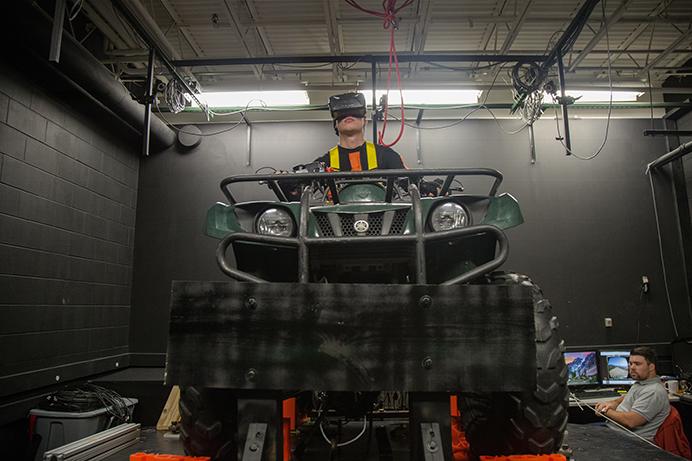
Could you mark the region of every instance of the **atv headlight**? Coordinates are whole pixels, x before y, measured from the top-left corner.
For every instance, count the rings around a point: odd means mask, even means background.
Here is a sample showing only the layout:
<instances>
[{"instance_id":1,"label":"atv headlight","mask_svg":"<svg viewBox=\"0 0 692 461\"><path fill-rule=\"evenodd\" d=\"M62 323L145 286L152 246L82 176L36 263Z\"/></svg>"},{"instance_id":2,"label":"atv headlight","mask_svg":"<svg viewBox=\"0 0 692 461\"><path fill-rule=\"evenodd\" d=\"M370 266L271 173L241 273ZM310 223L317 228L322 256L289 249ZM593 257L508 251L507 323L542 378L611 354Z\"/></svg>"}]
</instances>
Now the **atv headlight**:
<instances>
[{"instance_id":1,"label":"atv headlight","mask_svg":"<svg viewBox=\"0 0 692 461\"><path fill-rule=\"evenodd\" d=\"M469 220L468 214L464 207L454 202L445 202L435 208L432 212L429 219L431 227L435 231L443 231L461 228L466 226L468 224Z\"/></svg>"},{"instance_id":2,"label":"atv headlight","mask_svg":"<svg viewBox=\"0 0 692 461\"><path fill-rule=\"evenodd\" d=\"M269 208L260 214L256 222L256 231L261 234L285 237L291 236L293 234L294 226L294 222L289 212L280 208Z\"/></svg>"}]
</instances>

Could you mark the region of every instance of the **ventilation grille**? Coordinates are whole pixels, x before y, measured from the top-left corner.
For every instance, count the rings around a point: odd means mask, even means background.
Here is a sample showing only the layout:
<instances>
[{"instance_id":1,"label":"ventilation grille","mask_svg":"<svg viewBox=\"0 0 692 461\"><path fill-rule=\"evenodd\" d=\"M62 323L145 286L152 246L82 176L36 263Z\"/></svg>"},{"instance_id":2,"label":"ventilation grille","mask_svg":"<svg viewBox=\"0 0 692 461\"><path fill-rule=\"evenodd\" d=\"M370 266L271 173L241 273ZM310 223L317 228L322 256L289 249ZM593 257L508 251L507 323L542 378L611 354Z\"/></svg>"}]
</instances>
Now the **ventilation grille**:
<instances>
[{"instance_id":1,"label":"ventilation grille","mask_svg":"<svg viewBox=\"0 0 692 461\"><path fill-rule=\"evenodd\" d=\"M409 209L399 209L391 211L359 214L345 213L336 213L314 212L319 233L323 237L330 237L341 236L345 237L368 236L393 235L401 235L404 233L406 217ZM354 225L357 220L365 220L368 224L368 228L366 232L360 234L356 232ZM336 230L334 224L339 227Z\"/></svg>"}]
</instances>

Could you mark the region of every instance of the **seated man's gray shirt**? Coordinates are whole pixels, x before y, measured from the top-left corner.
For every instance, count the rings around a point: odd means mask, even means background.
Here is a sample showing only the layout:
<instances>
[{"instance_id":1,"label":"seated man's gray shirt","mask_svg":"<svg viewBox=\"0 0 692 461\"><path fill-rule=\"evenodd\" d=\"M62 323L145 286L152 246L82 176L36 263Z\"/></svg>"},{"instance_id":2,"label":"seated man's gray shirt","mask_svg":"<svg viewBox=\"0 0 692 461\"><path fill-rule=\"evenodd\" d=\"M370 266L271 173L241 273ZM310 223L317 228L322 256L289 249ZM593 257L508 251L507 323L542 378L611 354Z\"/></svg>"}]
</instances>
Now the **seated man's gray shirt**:
<instances>
[{"instance_id":1,"label":"seated man's gray shirt","mask_svg":"<svg viewBox=\"0 0 692 461\"><path fill-rule=\"evenodd\" d=\"M634 433L652 442L659 427L667 417L670 411L670 407L667 390L663 387L660 377L656 377L641 381L636 381L625 396L623 402L618 406L617 411L626 412L632 411L637 413L645 419L646 423L633 429ZM609 426L614 426L611 422Z\"/></svg>"}]
</instances>

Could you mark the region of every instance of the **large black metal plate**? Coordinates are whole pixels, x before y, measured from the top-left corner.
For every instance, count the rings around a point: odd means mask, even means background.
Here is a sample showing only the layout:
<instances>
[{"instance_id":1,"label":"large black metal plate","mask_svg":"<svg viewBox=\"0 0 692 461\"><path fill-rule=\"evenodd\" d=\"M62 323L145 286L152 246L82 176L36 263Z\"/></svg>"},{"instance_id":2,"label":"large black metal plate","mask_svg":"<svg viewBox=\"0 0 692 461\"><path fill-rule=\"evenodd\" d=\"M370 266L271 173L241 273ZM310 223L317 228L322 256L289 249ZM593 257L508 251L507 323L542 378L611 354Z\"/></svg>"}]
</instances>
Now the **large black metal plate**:
<instances>
[{"instance_id":1,"label":"large black metal plate","mask_svg":"<svg viewBox=\"0 0 692 461\"><path fill-rule=\"evenodd\" d=\"M191 384L239 389L296 390L340 390L357 391L391 389L411 391L515 391L529 389L535 385L535 351L532 295L529 288L515 285L402 285L193 282L175 281L172 286L171 317L165 381L169 384ZM426 294L433 300L429 308L419 301Z\"/></svg>"}]
</instances>

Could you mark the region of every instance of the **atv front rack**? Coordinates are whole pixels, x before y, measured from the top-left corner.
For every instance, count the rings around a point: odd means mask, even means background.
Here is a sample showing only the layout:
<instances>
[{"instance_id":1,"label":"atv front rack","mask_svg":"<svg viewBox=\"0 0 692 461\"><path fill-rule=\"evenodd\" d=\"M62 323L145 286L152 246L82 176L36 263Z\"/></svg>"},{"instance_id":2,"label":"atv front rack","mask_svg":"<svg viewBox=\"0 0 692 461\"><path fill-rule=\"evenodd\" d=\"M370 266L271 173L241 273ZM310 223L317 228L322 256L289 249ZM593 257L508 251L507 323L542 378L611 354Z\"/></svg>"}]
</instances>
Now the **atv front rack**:
<instances>
[{"instance_id":1,"label":"atv front rack","mask_svg":"<svg viewBox=\"0 0 692 461\"><path fill-rule=\"evenodd\" d=\"M500 248L495 258L464 273L439 283L445 285L465 283L498 268L508 258L508 240L503 230L491 225L476 225L454 230L425 233L422 214L420 193L415 185L409 185L415 228L415 233L407 235L367 236L359 237L323 237L317 238L308 236L308 227L311 187L306 185L302 191L300 217L297 237L282 237L242 232L230 234L219 243L216 253L217 262L222 272L235 280L259 283L268 283L268 281L230 266L226 258L227 249L233 242L240 241L294 247L298 249L298 279L300 283L308 283L310 279L309 275L309 247L321 245L347 245L390 242L409 243L415 246L416 284L427 284L425 248L426 242L464 237L481 234L493 234ZM495 192L495 185L500 185L497 177L491 193ZM393 182L388 179L387 191ZM319 176L306 173L306 177ZM320 179L326 174L319 174ZM433 170L437 171L452 171L450 170ZM450 172L448 178L454 175ZM392 178L398 177L393 173Z\"/></svg>"},{"instance_id":2,"label":"atv front rack","mask_svg":"<svg viewBox=\"0 0 692 461\"><path fill-rule=\"evenodd\" d=\"M441 188L439 195L443 196L448 193L455 178L459 176L485 176L495 178L488 195L494 197L503 179L503 174L494 169L482 168L458 168L454 169L428 169L406 170L374 170L358 172L300 173L264 175L241 175L228 177L222 180L220 186L223 193L231 205L238 203L230 190L231 184L247 182L266 182L280 201L289 201L281 188L281 182L294 182L300 184L305 184L313 181L324 182L330 190L334 205L340 203L336 180L352 180L381 178L386 179L386 191L385 202L391 202L394 195L394 187L397 179L406 178L412 183L426 176L446 176Z\"/></svg>"}]
</instances>

